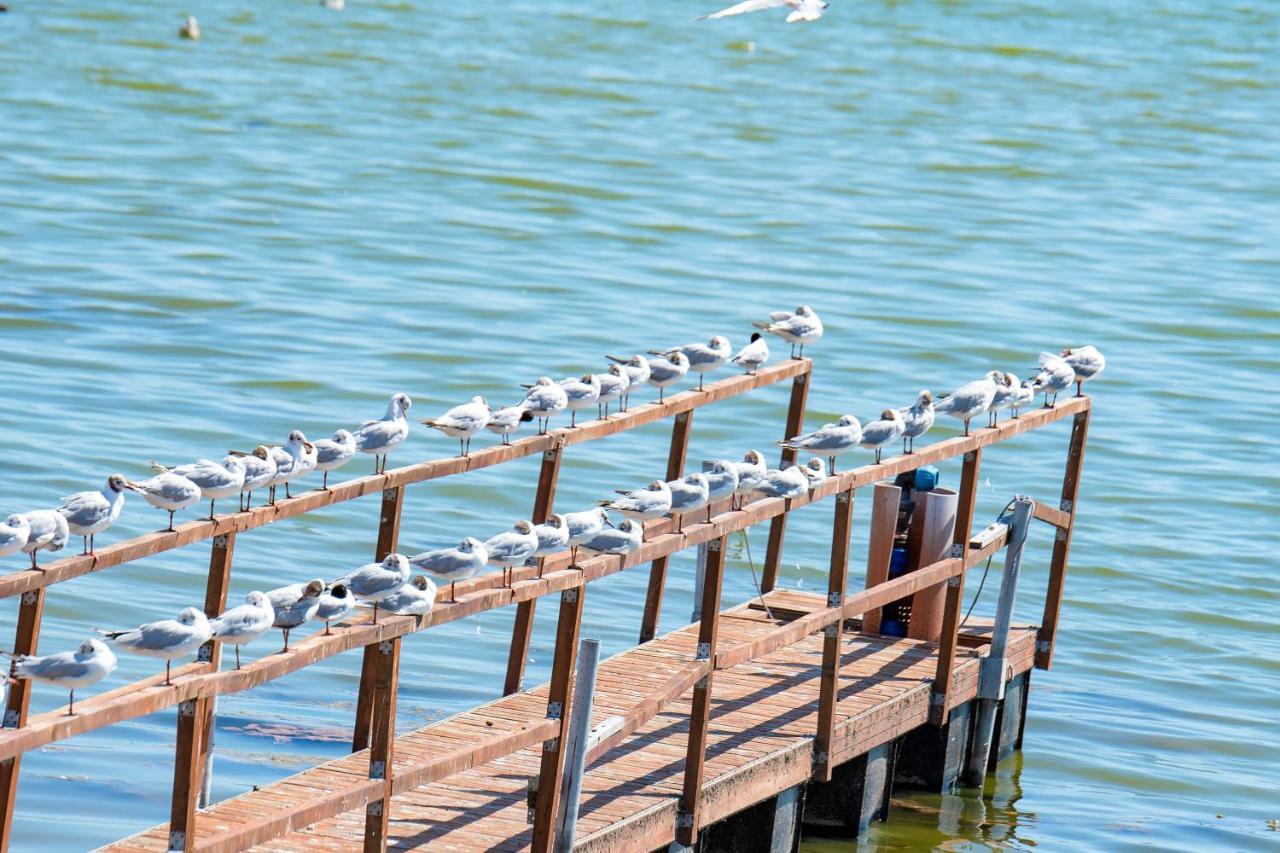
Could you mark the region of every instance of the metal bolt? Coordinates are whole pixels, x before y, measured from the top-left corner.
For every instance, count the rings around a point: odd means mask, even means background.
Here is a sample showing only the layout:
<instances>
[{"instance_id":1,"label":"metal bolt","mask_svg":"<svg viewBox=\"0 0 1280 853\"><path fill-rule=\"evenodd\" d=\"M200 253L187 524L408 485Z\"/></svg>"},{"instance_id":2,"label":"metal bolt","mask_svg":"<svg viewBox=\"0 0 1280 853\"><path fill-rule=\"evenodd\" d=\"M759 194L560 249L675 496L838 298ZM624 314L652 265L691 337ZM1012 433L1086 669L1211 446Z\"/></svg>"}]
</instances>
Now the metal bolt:
<instances>
[{"instance_id":1,"label":"metal bolt","mask_svg":"<svg viewBox=\"0 0 1280 853\"><path fill-rule=\"evenodd\" d=\"M839 631L839 626L833 623L833 624L825 626L823 630L825 637L830 638L838 637Z\"/></svg>"},{"instance_id":2,"label":"metal bolt","mask_svg":"<svg viewBox=\"0 0 1280 853\"><path fill-rule=\"evenodd\" d=\"M718 552L722 550L722 539L718 538L709 541L707 544L708 550Z\"/></svg>"},{"instance_id":3,"label":"metal bolt","mask_svg":"<svg viewBox=\"0 0 1280 853\"><path fill-rule=\"evenodd\" d=\"M228 534L218 534L213 538L212 543L214 548L222 550L226 550L229 543L229 538Z\"/></svg>"},{"instance_id":4,"label":"metal bolt","mask_svg":"<svg viewBox=\"0 0 1280 853\"><path fill-rule=\"evenodd\" d=\"M382 654L386 654L388 655L392 653L394 646L394 642L389 640L385 640L379 642L379 650Z\"/></svg>"},{"instance_id":5,"label":"metal bolt","mask_svg":"<svg viewBox=\"0 0 1280 853\"><path fill-rule=\"evenodd\" d=\"M548 703L547 714L547 718L557 720L562 718L563 710L563 706L561 702L557 701L551 701Z\"/></svg>"},{"instance_id":6,"label":"metal bolt","mask_svg":"<svg viewBox=\"0 0 1280 853\"><path fill-rule=\"evenodd\" d=\"M578 601L579 592L577 588L572 588L562 591L562 603L569 605L575 605Z\"/></svg>"},{"instance_id":7,"label":"metal bolt","mask_svg":"<svg viewBox=\"0 0 1280 853\"><path fill-rule=\"evenodd\" d=\"M1036 644L1036 649L1037 653L1048 653L1051 649L1051 641L1045 640L1038 640Z\"/></svg>"},{"instance_id":8,"label":"metal bolt","mask_svg":"<svg viewBox=\"0 0 1280 853\"><path fill-rule=\"evenodd\" d=\"M955 576L947 579L947 586L950 588L958 588L961 582L961 578L959 576Z\"/></svg>"},{"instance_id":9,"label":"metal bolt","mask_svg":"<svg viewBox=\"0 0 1280 853\"><path fill-rule=\"evenodd\" d=\"M554 753L558 751L559 741L559 737L555 737L544 742L544 751L550 753Z\"/></svg>"},{"instance_id":10,"label":"metal bolt","mask_svg":"<svg viewBox=\"0 0 1280 853\"><path fill-rule=\"evenodd\" d=\"M710 643L704 642L698 642L696 649L696 660L709 660L711 653L711 647Z\"/></svg>"}]
</instances>

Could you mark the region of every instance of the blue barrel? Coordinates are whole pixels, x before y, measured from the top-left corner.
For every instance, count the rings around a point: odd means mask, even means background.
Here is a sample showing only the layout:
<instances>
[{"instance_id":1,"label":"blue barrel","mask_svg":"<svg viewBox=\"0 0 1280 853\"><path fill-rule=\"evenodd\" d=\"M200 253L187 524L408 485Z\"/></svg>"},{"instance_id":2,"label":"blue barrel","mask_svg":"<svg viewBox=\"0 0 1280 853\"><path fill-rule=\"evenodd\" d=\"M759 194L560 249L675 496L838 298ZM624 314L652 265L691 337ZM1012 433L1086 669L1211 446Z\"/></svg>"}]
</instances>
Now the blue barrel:
<instances>
[{"instance_id":1,"label":"blue barrel","mask_svg":"<svg viewBox=\"0 0 1280 853\"><path fill-rule=\"evenodd\" d=\"M914 489L922 491L930 491L937 487L940 481L940 473L937 467L930 465L925 465L915 470Z\"/></svg>"},{"instance_id":2,"label":"blue barrel","mask_svg":"<svg viewBox=\"0 0 1280 853\"><path fill-rule=\"evenodd\" d=\"M901 621L894 619L888 619L881 622L880 633L885 636L900 637L906 637L906 628Z\"/></svg>"},{"instance_id":3,"label":"blue barrel","mask_svg":"<svg viewBox=\"0 0 1280 853\"><path fill-rule=\"evenodd\" d=\"M896 547L892 549L888 575L890 579L896 578L902 575L906 571L908 558L906 548Z\"/></svg>"}]
</instances>

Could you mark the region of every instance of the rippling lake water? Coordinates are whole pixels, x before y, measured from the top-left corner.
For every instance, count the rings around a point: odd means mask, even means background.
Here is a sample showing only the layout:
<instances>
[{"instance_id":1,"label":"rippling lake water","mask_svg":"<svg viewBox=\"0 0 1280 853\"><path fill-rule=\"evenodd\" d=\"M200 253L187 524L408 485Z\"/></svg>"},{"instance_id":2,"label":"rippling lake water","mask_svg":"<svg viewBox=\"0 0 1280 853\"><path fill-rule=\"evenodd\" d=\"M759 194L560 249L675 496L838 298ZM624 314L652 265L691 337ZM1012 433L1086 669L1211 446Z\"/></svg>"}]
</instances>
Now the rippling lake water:
<instances>
[{"instance_id":1,"label":"rippling lake water","mask_svg":"<svg viewBox=\"0 0 1280 853\"><path fill-rule=\"evenodd\" d=\"M1233 2L835 2L819 25L785 27L778 12L695 25L690 17L716 4L361 2L338 14L309 3L190 2L205 38L179 42L180 8L153 3L12 1L0 20L0 436L0 512L45 506L114 472L143 476L148 458L172 462L274 440L296 427L317 436L381 413L390 392L407 390L424 417L477 393L509 403L520 380L600 368L600 354L729 333L738 344L764 311L810 302L828 323L816 360L810 424L908 402L919 388L947 389L994 365L1023 374L1041 349L1094 342L1110 357L1097 398L1056 666L1034 678L1024 756L1001 767L993 797L906 797L867 841L871 848L1274 848L1280 773L1275 401L1280 355L1280 249L1276 47L1280 6ZM175 715L164 713L58 743L24 760L13 848L81 850L167 819ZM214 796L224 798L346 751L360 657L350 653L221 703ZM42 650L68 648L96 625L127 627L203 600L205 548L192 547L58 586L48 596ZM397 725L406 730L499 695L512 612L492 612L408 640ZM372 552L378 503L366 499L251 533L237 543L232 595L362 563ZM494 533L530 508L536 459L410 489L401 541L408 550ZM668 428L664 423L569 453L557 502L568 509L662 472ZM1061 472L1067 425L999 447L984 464L980 525L1017 490L1050 497ZM697 413L691 460L737 452L778 438L788 393L780 386ZM635 639L647 574L635 570L592 587L583 631L616 653ZM792 521L783 585L821 587L830 515L815 508ZM1018 615L1038 620L1050 537L1034 531ZM692 558L677 559L661 629L682 625L691 609ZM134 498L102 544L162 527L162 514ZM453 442L419 429L396 457L402 462L452 453ZM548 675L553 617L541 609L529 679ZM104 689L156 671L155 662L125 656ZM752 576L740 557L728 571L726 600L747 598ZM50 710L66 696L38 686L32 710ZM12 637L14 601L0 606L0 638ZM855 554L862 554L868 501L860 501Z\"/></svg>"}]
</instances>

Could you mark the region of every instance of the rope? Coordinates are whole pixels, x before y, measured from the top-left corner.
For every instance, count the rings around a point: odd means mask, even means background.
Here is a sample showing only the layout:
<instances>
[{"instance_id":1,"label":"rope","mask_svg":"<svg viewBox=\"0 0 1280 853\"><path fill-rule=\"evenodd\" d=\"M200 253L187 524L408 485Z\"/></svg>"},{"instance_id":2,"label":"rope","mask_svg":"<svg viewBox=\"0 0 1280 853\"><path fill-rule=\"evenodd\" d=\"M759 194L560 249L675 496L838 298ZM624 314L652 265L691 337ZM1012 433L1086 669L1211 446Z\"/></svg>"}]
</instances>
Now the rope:
<instances>
[{"instance_id":1,"label":"rope","mask_svg":"<svg viewBox=\"0 0 1280 853\"><path fill-rule=\"evenodd\" d=\"M746 552L753 579L759 600L768 618L772 620L774 618L763 596L761 586L757 576L756 571L750 549L749 536L746 527L742 531L744 539Z\"/></svg>"}]
</instances>

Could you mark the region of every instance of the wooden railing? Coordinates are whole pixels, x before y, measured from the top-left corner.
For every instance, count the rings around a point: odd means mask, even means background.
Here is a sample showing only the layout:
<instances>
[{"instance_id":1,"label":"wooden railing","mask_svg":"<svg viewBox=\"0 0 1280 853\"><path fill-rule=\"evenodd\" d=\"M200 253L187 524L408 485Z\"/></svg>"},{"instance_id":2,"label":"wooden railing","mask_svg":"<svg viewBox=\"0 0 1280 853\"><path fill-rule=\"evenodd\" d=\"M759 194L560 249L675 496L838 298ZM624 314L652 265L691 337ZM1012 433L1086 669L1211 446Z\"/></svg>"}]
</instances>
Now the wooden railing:
<instances>
[{"instance_id":1,"label":"wooden railing","mask_svg":"<svg viewBox=\"0 0 1280 853\"><path fill-rule=\"evenodd\" d=\"M686 548L708 544L697 656L624 716L617 730L591 749L587 761L594 761L693 688L692 714L677 834L685 845L695 840L714 672L754 660L825 630L814 777L829 778L838 680L839 624L845 619L865 614L864 631L878 627L878 608L925 589L946 583L943 631L931 702L931 721L944 722L950 705L965 571L1005 546L1000 530L971 548L971 527L983 448L1072 416L1073 424L1061 502L1036 514L1057 528L1036 663L1047 668L1051 658L1090 411L1089 398L1074 398L999 425L830 477L799 499L761 499L734 511L727 501L713 508L709 522L686 522L678 533L667 518L646 523L646 542L633 555L592 557L571 570L567 553L545 558L541 566L514 569L509 589L495 573L457 584L457 602L440 602L426 617L358 617L332 635L317 634L283 652L226 672L217 671L217 646L212 643L202 661L179 668L168 687L156 676L82 701L74 718L60 710L25 719L26 698L21 698L21 725L0 732L0 762L9 767L5 791L11 811L18 759L29 749L174 705L180 707L169 846L187 850L238 850L361 806L366 810L365 849L385 849L390 796L541 743L542 761L536 784L533 850L552 849L562 776L575 661L586 589L595 580L650 562L650 586L641 633L654 633L669 556ZM353 748L369 750L369 779L222 834L195 838L195 803L214 697L252 688L357 646L365 649ZM401 637L493 608L518 605L505 690L519 690L536 599L554 593L560 596L547 714L492 739L411 765L393 765L395 697ZM736 377L633 410L613 421L593 423L474 453L471 458L429 462L342 484L331 493L311 493L281 503L279 518L382 490L383 510L375 557L394 551L405 485L540 452L544 455L533 516L537 522L550 513L564 447L675 415L667 475L682 474L693 409L773 382L794 379L786 434L801 430L810 369L809 361L790 361L748 377ZM727 535L767 521L771 525L765 583L775 583L788 513L826 498L835 498L827 606L726 650L717 648L717 628ZM875 498L866 590L850 596L845 591L855 490L955 456L964 459L953 551L949 557L899 578L886 580L897 502ZM63 579L213 536L208 611L222 609L235 533L276 520L268 507L209 522L193 522L172 533L143 537L102 550L97 566L77 557L49 567ZM0 595L34 595L42 608L44 585L31 576L5 585L0 578Z\"/></svg>"}]
</instances>

